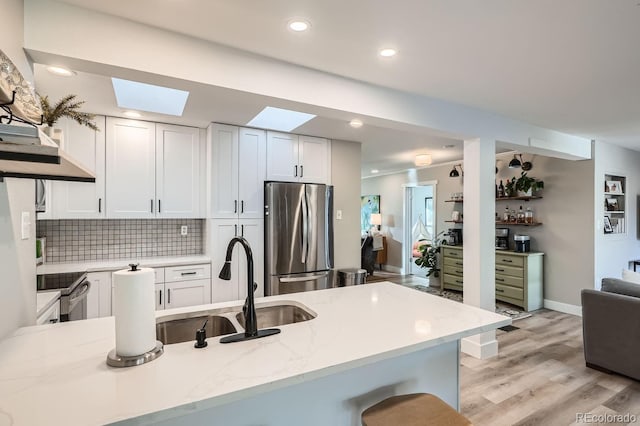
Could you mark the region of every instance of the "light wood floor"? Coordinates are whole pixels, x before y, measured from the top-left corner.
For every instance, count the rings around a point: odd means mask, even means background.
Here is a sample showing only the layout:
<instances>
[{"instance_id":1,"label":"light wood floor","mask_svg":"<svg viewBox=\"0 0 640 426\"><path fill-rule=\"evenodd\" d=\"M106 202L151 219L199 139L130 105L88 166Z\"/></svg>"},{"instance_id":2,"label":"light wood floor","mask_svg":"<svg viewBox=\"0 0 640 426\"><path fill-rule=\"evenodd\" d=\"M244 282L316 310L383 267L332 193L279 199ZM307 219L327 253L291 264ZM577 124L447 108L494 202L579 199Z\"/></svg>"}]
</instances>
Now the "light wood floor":
<instances>
[{"instance_id":1,"label":"light wood floor","mask_svg":"<svg viewBox=\"0 0 640 426\"><path fill-rule=\"evenodd\" d=\"M508 333L498 329L499 355L491 360L479 360L463 354L461 361L461 411L475 426L524 425L576 425L576 413L613 414L635 414L640 425L640 382L620 376L603 373L586 367L583 354L581 317L542 309L529 318L516 321L512 324L520 328Z\"/></svg>"},{"instance_id":2,"label":"light wood floor","mask_svg":"<svg viewBox=\"0 0 640 426\"><path fill-rule=\"evenodd\" d=\"M634 424L640 425L640 382L613 374L609 375L586 367L583 354L582 325L580 317L543 309L535 312L532 317L515 321L513 325L520 329L509 332L498 330L499 356L488 360L479 360L463 354L461 358L461 412L476 426L525 425L558 426L581 424L576 421L576 413L611 414L634 414L638 420ZM373 280L368 277L367 282L386 280L402 284L426 284L426 278L411 276L403 276L375 271Z\"/></svg>"}]
</instances>

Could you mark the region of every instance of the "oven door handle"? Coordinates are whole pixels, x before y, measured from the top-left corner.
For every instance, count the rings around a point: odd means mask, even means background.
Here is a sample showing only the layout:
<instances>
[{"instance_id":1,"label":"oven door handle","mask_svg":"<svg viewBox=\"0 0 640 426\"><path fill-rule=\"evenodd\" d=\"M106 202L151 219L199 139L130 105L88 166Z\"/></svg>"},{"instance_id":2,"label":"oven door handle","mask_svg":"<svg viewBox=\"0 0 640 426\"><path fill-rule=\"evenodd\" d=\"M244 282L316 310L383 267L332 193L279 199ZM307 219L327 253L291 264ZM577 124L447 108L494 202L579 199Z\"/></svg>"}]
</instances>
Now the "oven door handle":
<instances>
[{"instance_id":1,"label":"oven door handle","mask_svg":"<svg viewBox=\"0 0 640 426\"><path fill-rule=\"evenodd\" d=\"M87 295L90 290L91 286L91 282L87 280L82 283L82 288L78 294L76 295L72 294L69 298L69 303L70 305L74 305L78 302L87 297Z\"/></svg>"}]
</instances>

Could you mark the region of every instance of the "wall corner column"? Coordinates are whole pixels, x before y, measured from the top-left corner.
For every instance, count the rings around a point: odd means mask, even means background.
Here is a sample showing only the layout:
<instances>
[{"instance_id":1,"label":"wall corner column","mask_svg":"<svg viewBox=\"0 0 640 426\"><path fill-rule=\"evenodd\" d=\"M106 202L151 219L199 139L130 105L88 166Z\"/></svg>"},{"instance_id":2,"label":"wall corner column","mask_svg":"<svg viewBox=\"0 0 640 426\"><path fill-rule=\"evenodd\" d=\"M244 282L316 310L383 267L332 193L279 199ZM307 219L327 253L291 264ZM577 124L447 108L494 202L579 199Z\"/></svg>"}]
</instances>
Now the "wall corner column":
<instances>
[{"instance_id":1,"label":"wall corner column","mask_svg":"<svg viewBox=\"0 0 640 426\"><path fill-rule=\"evenodd\" d=\"M464 140L464 204L463 208L464 228L464 246L463 257L464 279L464 303L494 312L495 308L495 144L495 140L489 139ZM462 351L477 358L483 359L498 355L498 346L495 331L489 331L462 340L461 345Z\"/></svg>"}]
</instances>

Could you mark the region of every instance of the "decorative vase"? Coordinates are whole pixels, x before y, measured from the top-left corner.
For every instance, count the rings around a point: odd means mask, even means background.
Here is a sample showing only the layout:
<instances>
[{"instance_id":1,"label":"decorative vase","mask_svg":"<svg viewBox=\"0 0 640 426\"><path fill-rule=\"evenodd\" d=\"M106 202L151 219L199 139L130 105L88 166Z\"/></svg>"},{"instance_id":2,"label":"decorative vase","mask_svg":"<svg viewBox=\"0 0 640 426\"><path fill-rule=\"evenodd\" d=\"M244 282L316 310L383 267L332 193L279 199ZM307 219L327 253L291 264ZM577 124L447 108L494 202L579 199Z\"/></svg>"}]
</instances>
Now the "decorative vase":
<instances>
[{"instance_id":1,"label":"decorative vase","mask_svg":"<svg viewBox=\"0 0 640 426\"><path fill-rule=\"evenodd\" d=\"M433 274L428 277L429 285L429 287L434 288L440 289L441 287L441 280L440 276L434 276L434 274Z\"/></svg>"},{"instance_id":2,"label":"decorative vase","mask_svg":"<svg viewBox=\"0 0 640 426\"><path fill-rule=\"evenodd\" d=\"M529 190L525 192L523 191L518 191L518 196L521 197L528 197L532 196L532 188L529 188Z\"/></svg>"},{"instance_id":3,"label":"decorative vase","mask_svg":"<svg viewBox=\"0 0 640 426\"><path fill-rule=\"evenodd\" d=\"M63 133L62 129L48 126L46 126L41 128L43 132L44 133L53 141L60 146L62 145L63 139Z\"/></svg>"}]
</instances>

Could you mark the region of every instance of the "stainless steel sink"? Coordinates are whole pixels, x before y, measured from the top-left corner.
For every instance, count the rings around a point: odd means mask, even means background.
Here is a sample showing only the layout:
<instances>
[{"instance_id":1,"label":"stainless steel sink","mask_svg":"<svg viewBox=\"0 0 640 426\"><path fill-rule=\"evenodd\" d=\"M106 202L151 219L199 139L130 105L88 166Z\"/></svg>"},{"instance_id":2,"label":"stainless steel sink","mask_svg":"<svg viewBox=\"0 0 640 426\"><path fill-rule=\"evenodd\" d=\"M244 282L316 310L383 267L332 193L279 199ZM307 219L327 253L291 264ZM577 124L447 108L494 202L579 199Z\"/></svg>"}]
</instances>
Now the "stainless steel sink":
<instances>
[{"instance_id":1,"label":"stainless steel sink","mask_svg":"<svg viewBox=\"0 0 640 426\"><path fill-rule=\"evenodd\" d=\"M258 329L269 328L289 324L307 321L316 317L317 316L295 305L275 305L277 306L259 307L256 308L257 322ZM236 318L240 324L244 324L245 322L244 314L241 312L236 315Z\"/></svg>"},{"instance_id":2,"label":"stainless steel sink","mask_svg":"<svg viewBox=\"0 0 640 426\"><path fill-rule=\"evenodd\" d=\"M204 315L188 318L171 319L171 317L165 318L158 318L156 326L156 331L157 339L164 344L171 344L189 341L195 341L195 336L196 330L201 328L203 324L207 321L206 330L207 337L213 337L228 334L232 334L237 332L237 330L229 319L221 316L213 315Z\"/></svg>"}]
</instances>

